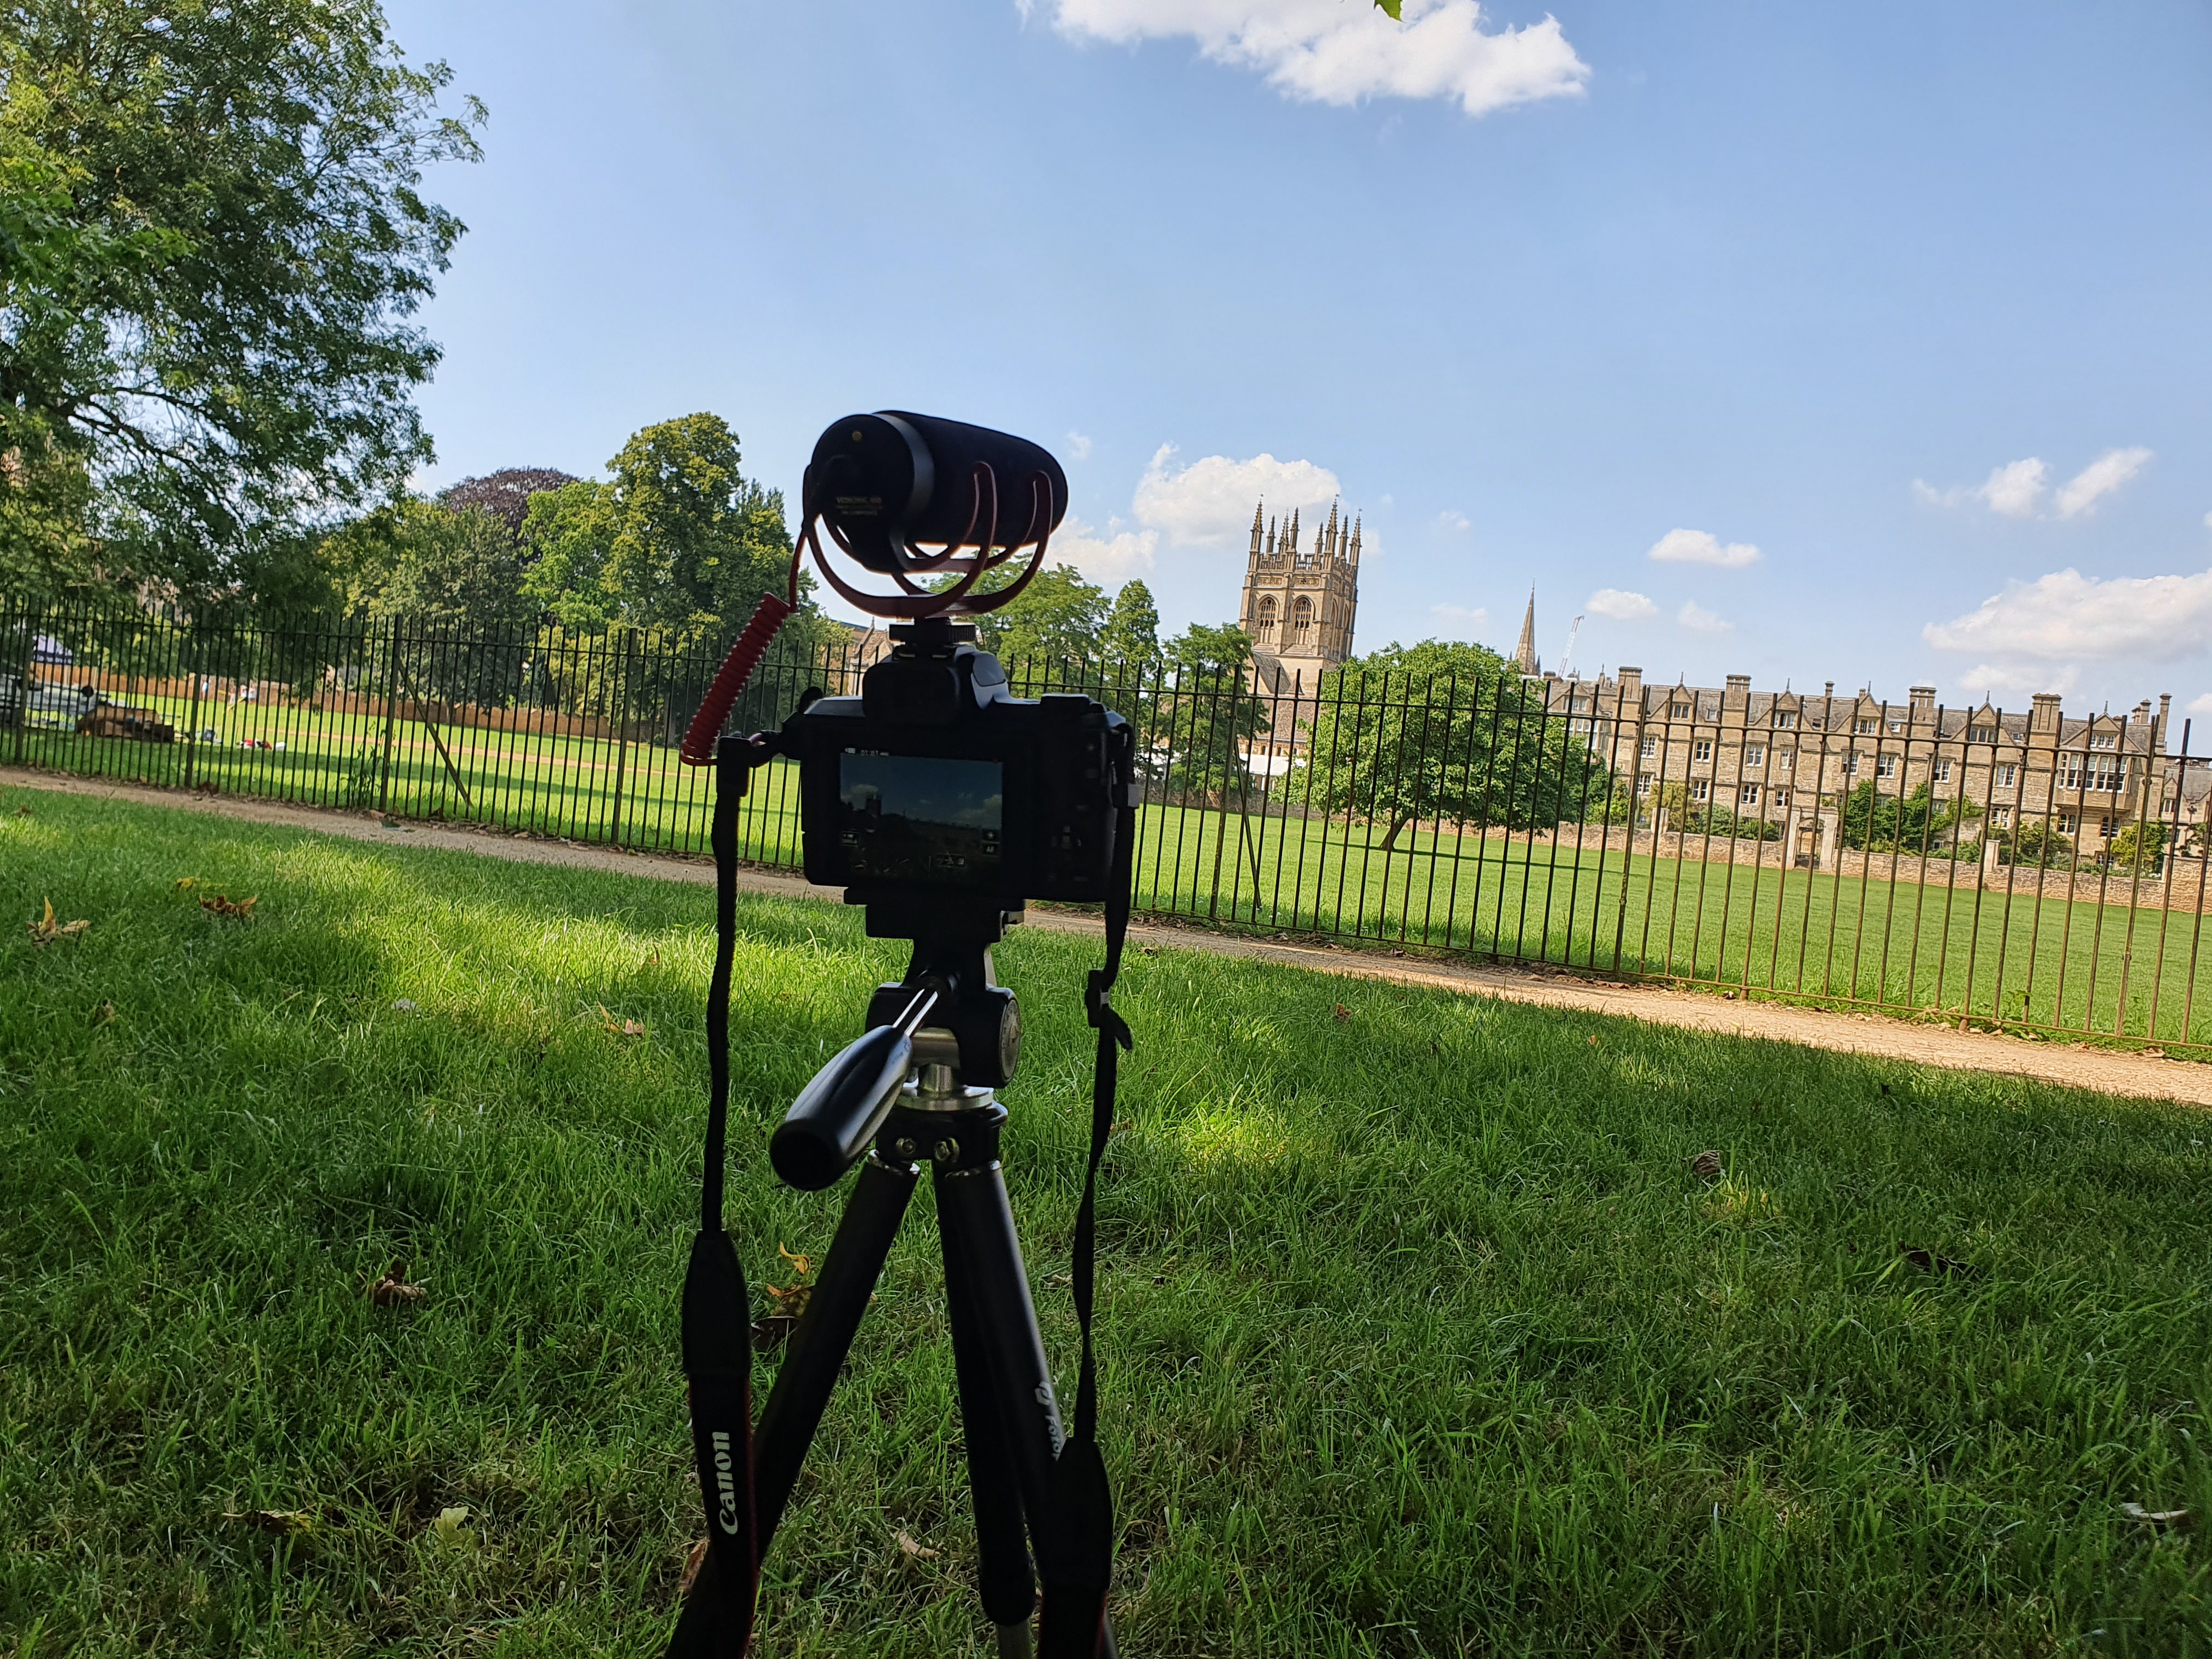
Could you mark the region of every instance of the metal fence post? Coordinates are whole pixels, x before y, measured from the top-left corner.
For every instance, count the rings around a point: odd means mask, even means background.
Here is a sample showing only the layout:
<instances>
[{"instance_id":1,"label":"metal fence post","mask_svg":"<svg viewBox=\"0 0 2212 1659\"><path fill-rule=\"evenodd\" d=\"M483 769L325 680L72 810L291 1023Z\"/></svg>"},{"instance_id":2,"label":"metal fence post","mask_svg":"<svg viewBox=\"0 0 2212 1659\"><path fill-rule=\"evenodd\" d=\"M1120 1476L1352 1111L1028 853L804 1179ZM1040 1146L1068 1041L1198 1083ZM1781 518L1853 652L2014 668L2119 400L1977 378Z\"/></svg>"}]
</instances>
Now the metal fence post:
<instances>
[{"instance_id":1,"label":"metal fence post","mask_svg":"<svg viewBox=\"0 0 2212 1659\"><path fill-rule=\"evenodd\" d=\"M399 652L401 648L401 619L394 616L389 644L385 691L385 717L377 807L380 814L387 814L396 729Z\"/></svg>"},{"instance_id":2,"label":"metal fence post","mask_svg":"<svg viewBox=\"0 0 2212 1659\"><path fill-rule=\"evenodd\" d=\"M617 672L614 708L617 753L608 832L609 843L619 846L628 743L626 716L630 700L633 664L638 635L635 629L626 629L620 666Z\"/></svg>"}]
</instances>

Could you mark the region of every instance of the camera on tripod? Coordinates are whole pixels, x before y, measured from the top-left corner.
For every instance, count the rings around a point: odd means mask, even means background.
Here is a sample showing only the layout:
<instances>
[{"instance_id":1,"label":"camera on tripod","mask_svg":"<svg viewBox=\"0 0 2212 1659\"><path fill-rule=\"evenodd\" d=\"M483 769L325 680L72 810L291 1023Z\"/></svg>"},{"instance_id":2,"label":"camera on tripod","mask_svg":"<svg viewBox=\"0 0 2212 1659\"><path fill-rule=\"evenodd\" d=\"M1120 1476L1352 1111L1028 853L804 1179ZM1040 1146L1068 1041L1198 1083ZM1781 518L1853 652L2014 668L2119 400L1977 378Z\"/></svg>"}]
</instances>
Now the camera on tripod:
<instances>
[{"instance_id":1,"label":"camera on tripod","mask_svg":"<svg viewBox=\"0 0 2212 1659\"><path fill-rule=\"evenodd\" d=\"M708 1021L714 1079L702 1216L684 1292L684 1351L702 1489L727 1496L708 1508L709 1553L670 1651L678 1656L743 1649L761 1553L781 1517L923 1167L933 1177L977 1539L979 1592L1004 1656L1027 1655L1039 1579L1045 1589L1040 1637L1047 1655L1110 1659L1115 1647L1104 1609L1113 1541L1112 1501L1097 1449L1091 1310L1095 1177L1112 1118L1115 1052L1130 1036L1109 1001L1128 914L1136 796L1133 733L1122 717L1081 692L1018 698L964 617L1004 605L1033 577L1066 506L1066 478L1048 453L1024 441L962 423L898 412L848 417L825 430L809 467L788 597L766 599L724 667L683 745L688 762L714 761L719 942ZM798 762L805 876L864 907L869 934L913 941L907 974L871 996L861 1034L816 1073L770 1139L770 1164L790 1186L816 1191L860 1172L754 1431L743 1272L720 1223L728 983L734 930L737 804L751 769L778 756ZM1073 1433L1062 1425L998 1156L1006 1109L994 1098L1020 1060L1019 1005L994 979L990 951L1032 900L1104 905L1107 966L1089 975L1083 1000L1099 1036L1091 1149L1072 1277L1084 1345ZM867 669L858 696L809 694L775 733L714 735L775 628L796 604L798 560L810 549L834 588L877 614L897 617L890 653ZM894 577L900 594L868 594L848 585L823 556L817 526L862 566Z\"/></svg>"}]
</instances>

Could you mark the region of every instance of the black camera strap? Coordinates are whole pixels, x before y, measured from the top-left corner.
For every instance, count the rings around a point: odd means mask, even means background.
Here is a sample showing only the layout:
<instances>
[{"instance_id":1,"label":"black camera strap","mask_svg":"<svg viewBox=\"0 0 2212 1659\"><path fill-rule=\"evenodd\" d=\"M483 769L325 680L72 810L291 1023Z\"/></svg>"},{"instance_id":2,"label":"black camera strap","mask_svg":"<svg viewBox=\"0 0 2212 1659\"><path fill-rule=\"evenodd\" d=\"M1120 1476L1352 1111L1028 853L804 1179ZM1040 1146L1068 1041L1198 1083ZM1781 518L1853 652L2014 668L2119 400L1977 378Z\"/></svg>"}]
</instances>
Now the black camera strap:
<instances>
[{"instance_id":1,"label":"black camera strap","mask_svg":"<svg viewBox=\"0 0 2212 1659\"><path fill-rule=\"evenodd\" d=\"M1040 1659L1093 1659L1099 1649L1114 1553L1115 1516L1109 1475L1097 1443L1097 1382L1092 1328L1095 1280L1097 1179L1112 1130L1120 1052L1134 1048L1131 1030L1109 1001L1123 953L1133 896L1135 818L1133 799L1127 798L1116 811L1110 889L1106 904L1106 964L1089 973L1085 1003L1090 1023L1098 1034L1095 1063L1091 1147L1075 1228L1072 1267L1073 1296L1081 1337L1081 1354L1073 1424L1054 1462L1049 1493L1056 1547L1045 1577L1040 1624Z\"/></svg>"},{"instance_id":2,"label":"black camera strap","mask_svg":"<svg viewBox=\"0 0 2212 1659\"><path fill-rule=\"evenodd\" d=\"M703 1160L701 1226L692 1243L681 1304L683 1367L687 1376L695 1456L707 1522L707 1547L668 1650L669 1659L741 1659L748 1644L756 1612L760 1551L754 1498L750 1299L742 1266L723 1224L723 1188L730 1080L728 1031L730 993L735 942L736 836L739 808L756 750L744 738L724 735L718 743L711 842L716 866L716 948L707 1011L710 1097Z\"/></svg>"}]
</instances>

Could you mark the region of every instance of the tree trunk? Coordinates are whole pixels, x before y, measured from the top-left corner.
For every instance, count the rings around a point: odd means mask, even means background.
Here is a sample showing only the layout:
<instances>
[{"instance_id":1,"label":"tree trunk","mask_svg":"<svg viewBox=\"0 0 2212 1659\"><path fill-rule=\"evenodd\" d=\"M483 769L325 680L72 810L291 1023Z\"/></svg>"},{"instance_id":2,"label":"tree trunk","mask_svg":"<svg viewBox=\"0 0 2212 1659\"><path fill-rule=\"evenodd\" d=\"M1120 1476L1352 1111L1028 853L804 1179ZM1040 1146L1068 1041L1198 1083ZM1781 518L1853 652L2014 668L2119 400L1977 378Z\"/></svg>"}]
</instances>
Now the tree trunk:
<instances>
[{"instance_id":1,"label":"tree trunk","mask_svg":"<svg viewBox=\"0 0 2212 1659\"><path fill-rule=\"evenodd\" d=\"M1395 841L1400 834L1413 820L1411 814L1395 816L1382 844L1382 850L1387 854L1394 850Z\"/></svg>"}]
</instances>

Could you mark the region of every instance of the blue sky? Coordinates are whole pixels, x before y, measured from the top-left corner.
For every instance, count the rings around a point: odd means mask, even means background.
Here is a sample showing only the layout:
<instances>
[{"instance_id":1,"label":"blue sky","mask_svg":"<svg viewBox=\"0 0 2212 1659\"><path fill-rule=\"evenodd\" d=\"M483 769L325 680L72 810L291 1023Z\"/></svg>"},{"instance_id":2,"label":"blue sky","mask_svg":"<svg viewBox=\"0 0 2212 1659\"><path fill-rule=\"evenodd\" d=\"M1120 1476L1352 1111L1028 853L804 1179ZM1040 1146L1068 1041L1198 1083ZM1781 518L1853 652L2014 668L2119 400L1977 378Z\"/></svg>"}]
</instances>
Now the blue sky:
<instances>
[{"instance_id":1,"label":"blue sky","mask_svg":"<svg viewBox=\"0 0 2212 1659\"><path fill-rule=\"evenodd\" d=\"M1254 495L1283 508L1338 497L1368 526L1358 644L1468 636L1510 648L1531 585L1547 659L1584 614L1575 665L1876 690L1932 682L1948 701L2058 688L2076 705L2173 693L2212 715L2212 21L2202 3L1802 7L1561 3L1558 12L1411 0L1401 26L1351 0L990 0L969 4L402 3L389 8L395 38L489 105L483 164L441 171L429 191L471 226L426 319L447 356L422 403L441 458L426 485L514 464L597 471L638 425L704 408L732 422L751 472L795 497L817 433L850 410L909 407L1012 428L1054 447L1071 474L1074 526L1057 544L1101 580L1143 574L1170 624L1232 617Z\"/></svg>"}]
</instances>

